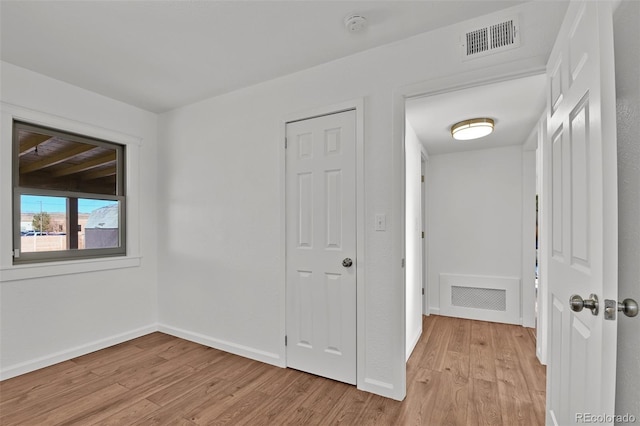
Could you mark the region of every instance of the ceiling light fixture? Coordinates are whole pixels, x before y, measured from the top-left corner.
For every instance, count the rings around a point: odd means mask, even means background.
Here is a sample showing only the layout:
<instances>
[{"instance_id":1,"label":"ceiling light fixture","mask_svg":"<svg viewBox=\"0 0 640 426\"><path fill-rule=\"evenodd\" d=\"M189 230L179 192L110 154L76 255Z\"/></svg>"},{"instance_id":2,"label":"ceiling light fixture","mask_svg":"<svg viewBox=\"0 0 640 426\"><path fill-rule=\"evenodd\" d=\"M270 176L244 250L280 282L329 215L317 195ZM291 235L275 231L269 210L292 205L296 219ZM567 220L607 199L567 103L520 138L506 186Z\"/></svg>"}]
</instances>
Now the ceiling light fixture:
<instances>
[{"instance_id":1,"label":"ceiling light fixture","mask_svg":"<svg viewBox=\"0 0 640 426\"><path fill-rule=\"evenodd\" d=\"M476 118L468 120L462 121L455 124L451 127L451 134L454 139L459 140L468 140L480 138L488 135L492 133L494 129L494 120L489 118Z\"/></svg>"}]
</instances>

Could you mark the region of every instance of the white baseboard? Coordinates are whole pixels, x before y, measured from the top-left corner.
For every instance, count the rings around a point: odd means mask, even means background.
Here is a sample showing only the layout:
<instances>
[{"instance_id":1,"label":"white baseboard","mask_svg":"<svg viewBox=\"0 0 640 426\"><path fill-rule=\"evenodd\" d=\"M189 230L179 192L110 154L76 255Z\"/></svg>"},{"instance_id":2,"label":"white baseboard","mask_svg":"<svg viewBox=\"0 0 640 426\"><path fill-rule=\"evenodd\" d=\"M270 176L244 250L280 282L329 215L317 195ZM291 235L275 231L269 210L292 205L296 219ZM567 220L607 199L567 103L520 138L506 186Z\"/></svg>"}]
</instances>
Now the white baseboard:
<instances>
[{"instance_id":1,"label":"white baseboard","mask_svg":"<svg viewBox=\"0 0 640 426\"><path fill-rule=\"evenodd\" d=\"M62 362L103 349L158 331L244 357L280 367L286 367L285 361L280 355L222 340L161 324L153 324L127 332L105 338L72 348L9 366L0 368L0 380L5 380Z\"/></svg>"},{"instance_id":2,"label":"white baseboard","mask_svg":"<svg viewBox=\"0 0 640 426\"><path fill-rule=\"evenodd\" d=\"M24 374L65 361L130 340L158 331L157 324L153 324L127 332L112 336L51 354L31 360L16 364L0 369L0 380L4 380Z\"/></svg>"},{"instance_id":3,"label":"white baseboard","mask_svg":"<svg viewBox=\"0 0 640 426\"><path fill-rule=\"evenodd\" d=\"M363 391L379 395L384 397L393 399L398 401L402 401L406 395L406 389L396 387L391 383L367 377L362 381L358 381L357 389Z\"/></svg>"},{"instance_id":4,"label":"white baseboard","mask_svg":"<svg viewBox=\"0 0 640 426\"><path fill-rule=\"evenodd\" d=\"M277 354L246 346L235 343L222 340L201 334L162 324L159 324L158 331L191 341L197 343L227 352L247 358L284 368L286 365L284 358Z\"/></svg>"}]
</instances>

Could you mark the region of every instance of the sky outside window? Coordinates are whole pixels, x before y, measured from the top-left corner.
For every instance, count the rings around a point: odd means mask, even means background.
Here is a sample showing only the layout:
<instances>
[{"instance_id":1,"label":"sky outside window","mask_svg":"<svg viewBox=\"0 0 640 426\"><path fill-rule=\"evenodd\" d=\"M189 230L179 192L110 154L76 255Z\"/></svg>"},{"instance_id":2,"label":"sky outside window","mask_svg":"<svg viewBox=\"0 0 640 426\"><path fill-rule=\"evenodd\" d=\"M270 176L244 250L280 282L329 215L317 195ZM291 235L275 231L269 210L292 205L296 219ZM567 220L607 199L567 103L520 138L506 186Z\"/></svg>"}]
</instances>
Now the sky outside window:
<instances>
[{"instance_id":1,"label":"sky outside window","mask_svg":"<svg viewBox=\"0 0 640 426\"><path fill-rule=\"evenodd\" d=\"M21 209L22 213L38 213L42 212L55 213L66 213L66 197L37 196L31 195L21 195ZM114 204L118 201L108 200L90 199L84 198L79 200L78 207L79 213L90 213L99 208Z\"/></svg>"}]
</instances>

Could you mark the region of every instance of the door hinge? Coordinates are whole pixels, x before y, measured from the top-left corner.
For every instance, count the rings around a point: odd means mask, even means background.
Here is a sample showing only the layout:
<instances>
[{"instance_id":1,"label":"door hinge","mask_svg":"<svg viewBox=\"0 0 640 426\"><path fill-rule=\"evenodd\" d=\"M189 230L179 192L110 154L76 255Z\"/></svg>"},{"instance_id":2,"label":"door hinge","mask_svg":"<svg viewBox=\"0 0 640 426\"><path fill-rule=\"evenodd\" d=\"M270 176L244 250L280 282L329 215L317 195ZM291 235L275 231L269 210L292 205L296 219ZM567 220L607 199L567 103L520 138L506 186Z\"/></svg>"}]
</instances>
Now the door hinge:
<instances>
[{"instance_id":1,"label":"door hinge","mask_svg":"<svg viewBox=\"0 0 640 426\"><path fill-rule=\"evenodd\" d=\"M421 289L421 294L424 295L425 293L424 288Z\"/></svg>"},{"instance_id":2,"label":"door hinge","mask_svg":"<svg viewBox=\"0 0 640 426\"><path fill-rule=\"evenodd\" d=\"M405 261L404 257L401 261L401 267L404 268L405 266Z\"/></svg>"},{"instance_id":3,"label":"door hinge","mask_svg":"<svg viewBox=\"0 0 640 426\"><path fill-rule=\"evenodd\" d=\"M423 230L421 233L421 237L424 239L425 238L425 234Z\"/></svg>"},{"instance_id":4,"label":"door hinge","mask_svg":"<svg viewBox=\"0 0 640 426\"><path fill-rule=\"evenodd\" d=\"M287 138L285 138L285 149L287 149L288 143L287 142Z\"/></svg>"},{"instance_id":5,"label":"door hinge","mask_svg":"<svg viewBox=\"0 0 640 426\"><path fill-rule=\"evenodd\" d=\"M424 182L425 180L425 176L423 175L421 175L421 182Z\"/></svg>"},{"instance_id":6,"label":"door hinge","mask_svg":"<svg viewBox=\"0 0 640 426\"><path fill-rule=\"evenodd\" d=\"M287 346L288 340L287 342L287 337L285 334L285 346Z\"/></svg>"}]
</instances>

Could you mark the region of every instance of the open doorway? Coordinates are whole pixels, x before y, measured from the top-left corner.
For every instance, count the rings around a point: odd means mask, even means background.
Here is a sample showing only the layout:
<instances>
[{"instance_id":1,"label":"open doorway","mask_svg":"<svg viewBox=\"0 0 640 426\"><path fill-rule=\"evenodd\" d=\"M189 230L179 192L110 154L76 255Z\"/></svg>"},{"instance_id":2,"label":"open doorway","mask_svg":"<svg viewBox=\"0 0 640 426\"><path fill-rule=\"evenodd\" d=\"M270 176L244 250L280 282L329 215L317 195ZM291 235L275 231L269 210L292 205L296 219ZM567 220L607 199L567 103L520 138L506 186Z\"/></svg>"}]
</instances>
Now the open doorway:
<instances>
[{"instance_id":1,"label":"open doorway","mask_svg":"<svg viewBox=\"0 0 640 426\"><path fill-rule=\"evenodd\" d=\"M536 307L536 156L541 118L545 105L545 75L536 74L432 95L414 96L406 100L405 154L406 190L406 256L408 269L412 258L419 257L424 266L425 313L535 327ZM463 141L451 138L451 126L459 121L486 116L494 121L496 131L481 139ZM424 199L426 220L420 231L426 229L424 249L411 243L415 220L409 209L419 212ZM411 270L407 269L407 346L409 350L413 322L419 317L410 306L410 293L422 300L422 288L416 289L408 280ZM408 183L417 170L421 170L423 156L428 156L424 190L416 190ZM418 148L412 145L417 140Z\"/></svg>"}]
</instances>

